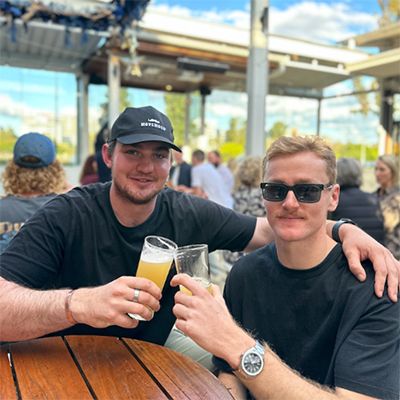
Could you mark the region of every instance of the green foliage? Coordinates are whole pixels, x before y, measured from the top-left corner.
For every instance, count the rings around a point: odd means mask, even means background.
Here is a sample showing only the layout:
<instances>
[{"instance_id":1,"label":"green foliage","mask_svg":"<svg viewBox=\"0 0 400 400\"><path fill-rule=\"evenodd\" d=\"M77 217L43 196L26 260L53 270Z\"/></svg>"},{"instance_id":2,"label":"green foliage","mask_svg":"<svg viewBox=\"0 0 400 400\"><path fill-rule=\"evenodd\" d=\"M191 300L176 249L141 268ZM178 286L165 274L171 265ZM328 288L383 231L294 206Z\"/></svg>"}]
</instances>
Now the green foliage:
<instances>
[{"instance_id":1,"label":"green foliage","mask_svg":"<svg viewBox=\"0 0 400 400\"><path fill-rule=\"evenodd\" d=\"M166 114L170 119L173 126L174 130L175 143L179 146L185 145L185 126L186 94L166 93L165 92L164 99L166 106Z\"/></svg>"},{"instance_id":2,"label":"green foliage","mask_svg":"<svg viewBox=\"0 0 400 400\"><path fill-rule=\"evenodd\" d=\"M244 148L246 140L246 125L244 121L239 118L233 116L230 120L229 124L229 128L226 132L225 136L225 140L229 142L234 142L239 144L240 145Z\"/></svg>"},{"instance_id":3,"label":"green foliage","mask_svg":"<svg viewBox=\"0 0 400 400\"><path fill-rule=\"evenodd\" d=\"M337 158L344 157L350 157L355 158L361 160L365 157L365 161L370 161L374 162L378 156L378 146L365 146L364 144L348 143L344 143L336 142L330 144L335 152Z\"/></svg>"},{"instance_id":4,"label":"green foliage","mask_svg":"<svg viewBox=\"0 0 400 400\"><path fill-rule=\"evenodd\" d=\"M129 99L128 89L126 88L121 88L120 91L120 96L119 101L120 105L119 110L120 108L120 112L122 112L128 107L132 106L132 105Z\"/></svg>"},{"instance_id":5,"label":"green foliage","mask_svg":"<svg viewBox=\"0 0 400 400\"><path fill-rule=\"evenodd\" d=\"M276 140L277 139L280 137L285 135L287 131L288 127L286 124L280 121L276 121L278 122L275 122L271 129L268 132L268 136L267 134L268 139Z\"/></svg>"},{"instance_id":6,"label":"green foliage","mask_svg":"<svg viewBox=\"0 0 400 400\"><path fill-rule=\"evenodd\" d=\"M129 93L127 88L121 88L119 94L119 111L121 112L125 110L125 108L133 106L129 99ZM109 93L107 90L106 95L106 101L100 105L101 111L102 109L100 120L103 121L107 121L108 119L108 111L109 97Z\"/></svg>"},{"instance_id":7,"label":"green foliage","mask_svg":"<svg viewBox=\"0 0 400 400\"><path fill-rule=\"evenodd\" d=\"M378 22L381 27L384 26L388 25L400 20L400 0L378 0L378 3L381 9L382 13L381 17L379 18Z\"/></svg>"},{"instance_id":8,"label":"green foliage","mask_svg":"<svg viewBox=\"0 0 400 400\"><path fill-rule=\"evenodd\" d=\"M57 143L56 147L57 149L57 158L61 163L65 164L69 164L73 162L74 162L75 157L76 153L76 148L73 144L65 142L60 142L62 143Z\"/></svg>"},{"instance_id":9,"label":"green foliage","mask_svg":"<svg viewBox=\"0 0 400 400\"><path fill-rule=\"evenodd\" d=\"M12 157L13 153L13 149L16 139L17 141L17 136L12 128L0 128L0 160L1 162L5 162L9 161Z\"/></svg>"},{"instance_id":10,"label":"green foliage","mask_svg":"<svg viewBox=\"0 0 400 400\"><path fill-rule=\"evenodd\" d=\"M370 106L368 97L368 93L362 91L365 91L365 87L363 85L360 77L356 77L354 78L353 79L353 85L356 92L357 92L356 97L359 103L360 107L361 108L355 112L361 113L361 114L367 116L370 110Z\"/></svg>"}]
</instances>

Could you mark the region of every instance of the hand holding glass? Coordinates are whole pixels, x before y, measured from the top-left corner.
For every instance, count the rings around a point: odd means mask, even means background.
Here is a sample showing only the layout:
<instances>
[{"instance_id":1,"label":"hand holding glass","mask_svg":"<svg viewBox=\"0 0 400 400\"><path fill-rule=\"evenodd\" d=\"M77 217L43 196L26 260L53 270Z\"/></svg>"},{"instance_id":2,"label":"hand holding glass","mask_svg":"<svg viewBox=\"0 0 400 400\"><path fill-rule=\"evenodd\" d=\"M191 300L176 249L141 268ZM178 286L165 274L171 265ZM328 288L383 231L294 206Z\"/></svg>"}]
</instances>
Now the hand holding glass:
<instances>
[{"instance_id":1,"label":"hand holding glass","mask_svg":"<svg viewBox=\"0 0 400 400\"><path fill-rule=\"evenodd\" d=\"M138 277L142 277L153 281L162 291L171 266L177 246L172 240L158 236L147 236L144 242L136 275ZM140 320L144 320L142 317L136 314L127 314L131 317Z\"/></svg>"},{"instance_id":2,"label":"hand holding glass","mask_svg":"<svg viewBox=\"0 0 400 400\"><path fill-rule=\"evenodd\" d=\"M175 265L178 273L185 273L190 276L204 287L211 293L211 284L209 263L208 254L208 246L205 244L198 244L196 245L191 245L178 248L175 254ZM186 288L180 285L180 290L192 296L192 293Z\"/></svg>"}]
</instances>

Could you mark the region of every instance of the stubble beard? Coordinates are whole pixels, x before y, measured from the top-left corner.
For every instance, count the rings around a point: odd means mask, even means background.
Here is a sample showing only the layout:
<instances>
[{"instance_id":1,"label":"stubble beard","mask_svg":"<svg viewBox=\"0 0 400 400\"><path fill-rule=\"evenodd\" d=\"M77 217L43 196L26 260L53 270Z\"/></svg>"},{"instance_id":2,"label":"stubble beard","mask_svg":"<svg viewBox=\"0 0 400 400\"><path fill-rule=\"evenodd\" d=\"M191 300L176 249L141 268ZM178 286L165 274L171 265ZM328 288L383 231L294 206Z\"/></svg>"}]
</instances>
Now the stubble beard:
<instances>
[{"instance_id":1,"label":"stubble beard","mask_svg":"<svg viewBox=\"0 0 400 400\"><path fill-rule=\"evenodd\" d=\"M133 204L140 205L148 204L154 200L154 199L162 189L151 191L148 195L144 196L138 196L134 191L130 189L128 185L123 185L115 179L113 181L117 195L123 199Z\"/></svg>"}]
</instances>

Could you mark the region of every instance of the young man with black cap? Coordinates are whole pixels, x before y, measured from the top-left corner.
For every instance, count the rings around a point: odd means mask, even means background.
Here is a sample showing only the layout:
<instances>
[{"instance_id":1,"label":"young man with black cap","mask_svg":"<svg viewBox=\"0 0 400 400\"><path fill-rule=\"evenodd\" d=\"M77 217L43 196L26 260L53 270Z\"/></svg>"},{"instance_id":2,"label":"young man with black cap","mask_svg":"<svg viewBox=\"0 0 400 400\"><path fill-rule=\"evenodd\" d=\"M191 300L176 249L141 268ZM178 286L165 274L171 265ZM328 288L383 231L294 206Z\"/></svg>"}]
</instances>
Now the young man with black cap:
<instances>
[{"instance_id":1,"label":"young man with black cap","mask_svg":"<svg viewBox=\"0 0 400 400\"><path fill-rule=\"evenodd\" d=\"M27 339L49 334L95 334L131 337L162 344L167 338L175 321L172 311L176 289L169 285L173 272L169 276L162 292L153 282L135 275L144 238L149 235L159 235L171 239L180 246L196 243L207 243L211 252L216 249L253 250L272 238L266 220L245 216L203 199L165 188L170 168L170 148L181 151L173 142L173 131L169 119L153 107L126 108L113 125L108 143L103 146L103 158L112 171L112 182L77 188L50 201L23 226L1 258L0 279L0 340L6 341ZM397 265L386 250L356 228L348 226L340 231L351 252L356 275L364 273L359 263L359 255L373 257L376 264L388 260L387 264L376 267L381 271L377 291L382 292L387 272L390 276L389 285L394 297L397 290L398 274ZM148 321L140 322L129 317L127 313L138 314Z\"/></svg>"},{"instance_id":2,"label":"young man with black cap","mask_svg":"<svg viewBox=\"0 0 400 400\"><path fill-rule=\"evenodd\" d=\"M0 255L4 250L11 239L17 232L22 224L39 208L57 194L65 191L67 186L65 172L61 164L56 158L56 151L54 143L47 137L41 134L32 132L20 136L16 142L13 151L13 159L8 162L2 177L6 196L0 199Z\"/></svg>"}]
</instances>

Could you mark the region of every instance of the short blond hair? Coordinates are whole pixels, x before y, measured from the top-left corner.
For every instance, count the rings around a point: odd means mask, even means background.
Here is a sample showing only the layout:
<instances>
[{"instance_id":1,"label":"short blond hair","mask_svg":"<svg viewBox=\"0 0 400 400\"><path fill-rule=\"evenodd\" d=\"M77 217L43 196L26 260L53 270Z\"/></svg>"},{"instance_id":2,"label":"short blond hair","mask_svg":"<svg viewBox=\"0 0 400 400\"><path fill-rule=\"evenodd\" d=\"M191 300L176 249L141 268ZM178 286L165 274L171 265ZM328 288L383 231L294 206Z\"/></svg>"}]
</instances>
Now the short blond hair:
<instances>
[{"instance_id":1,"label":"short blond hair","mask_svg":"<svg viewBox=\"0 0 400 400\"><path fill-rule=\"evenodd\" d=\"M38 168L26 168L19 166L12 161L9 161L3 173L3 185L5 193L13 195L22 195L35 192L45 195L53 193L61 193L66 190L67 184L65 172L62 166L57 159L53 163L46 167Z\"/></svg>"},{"instance_id":2,"label":"short blond hair","mask_svg":"<svg viewBox=\"0 0 400 400\"><path fill-rule=\"evenodd\" d=\"M330 146L321 138L318 136L300 136L292 137L282 136L273 142L267 151L263 161L263 173L265 173L268 162L277 157L286 155L295 154L302 152L312 152L326 163L326 171L330 184L334 184L336 181L336 157L334 152Z\"/></svg>"}]
</instances>

